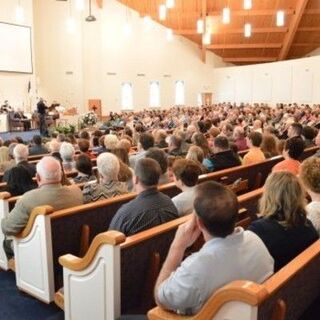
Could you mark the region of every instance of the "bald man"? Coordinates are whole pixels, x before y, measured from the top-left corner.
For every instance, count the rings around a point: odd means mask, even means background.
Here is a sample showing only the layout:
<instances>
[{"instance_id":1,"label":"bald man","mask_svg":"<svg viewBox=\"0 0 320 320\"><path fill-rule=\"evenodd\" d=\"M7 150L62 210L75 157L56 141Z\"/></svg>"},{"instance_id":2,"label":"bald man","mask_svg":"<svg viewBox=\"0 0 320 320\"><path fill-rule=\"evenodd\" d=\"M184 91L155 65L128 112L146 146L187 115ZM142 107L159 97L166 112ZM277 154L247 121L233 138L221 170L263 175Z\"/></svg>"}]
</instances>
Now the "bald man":
<instances>
[{"instance_id":1,"label":"bald man","mask_svg":"<svg viewBox=\"0 0 320 320\"><path fill-rule=\"evenodd\" d=\"M37 170L36 177L39 188L26 192L17 202L14 208L6 218L2 219L1 224L2 231L6 235L15 235L22 231L28 221L32 209L38 206L47 205L53 206L54 210L58 210L67 208L82 204L83 202L82 191L76 186L62 186L61 181L62 175L61 166L58 160L51 156L46 156L39 161L36 168Z\"/></svg>"}]
</instances>

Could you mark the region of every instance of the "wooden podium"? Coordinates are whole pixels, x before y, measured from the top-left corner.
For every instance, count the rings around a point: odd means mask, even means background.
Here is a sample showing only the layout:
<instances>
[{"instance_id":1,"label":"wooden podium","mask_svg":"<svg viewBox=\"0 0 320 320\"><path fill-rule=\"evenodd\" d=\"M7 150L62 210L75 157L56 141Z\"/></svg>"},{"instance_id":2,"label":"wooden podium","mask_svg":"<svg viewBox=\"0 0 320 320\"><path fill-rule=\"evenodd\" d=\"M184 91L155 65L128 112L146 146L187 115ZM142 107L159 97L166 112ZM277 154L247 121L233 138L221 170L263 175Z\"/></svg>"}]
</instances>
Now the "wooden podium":
<instances>
[{"instance_id":1,"label":"wooden podium","mask_svg":"<svg viewBox=\"0 0 320 320\"><path fill-rule=\"evenodd\" d=\"M88 102L88 110L90 111L94 111L96 115L97 115L99 120L101 120L102 116L101 99L89 99Z\"/></svg>"}]
</instances>

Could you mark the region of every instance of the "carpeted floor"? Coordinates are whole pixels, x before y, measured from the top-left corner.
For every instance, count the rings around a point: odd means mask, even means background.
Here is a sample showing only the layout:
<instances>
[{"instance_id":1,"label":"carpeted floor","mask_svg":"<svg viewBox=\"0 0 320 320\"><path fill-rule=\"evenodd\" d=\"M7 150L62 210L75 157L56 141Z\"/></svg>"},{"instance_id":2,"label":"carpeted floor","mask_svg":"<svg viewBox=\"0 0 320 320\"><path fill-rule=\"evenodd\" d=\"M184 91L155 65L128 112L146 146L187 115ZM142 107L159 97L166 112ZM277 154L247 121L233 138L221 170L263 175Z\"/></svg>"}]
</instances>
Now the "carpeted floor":
<instances>
[{"instance_id":1,"label":"carpeted floor","mask_svg":"<svg viewBox=\"0 0 320 320\"><path fill-rule=\"evenodd\" d=\"M4 132L0 133L0 137L4 140L8 140L13 139L13 138L18 136L22 138L24 141L28 141L31 140L34 135L39 135L40 133L38 129L36 130L25 131L13 132Z\"/></svg>"},{"instance_id":2,"label":"carpeted floor","mask_svg":"<svg viewBox=\"0 0 320 320\"><path fill-rule=\"evenodd\" d=\"M0 271L0 319L3 320L64 320L64 314L62 310L58 308L53 304L48 305L39 301L24 293L23 293L17 289L15 281L15 274L10 271Z\"/></svg>"}]
</instances>

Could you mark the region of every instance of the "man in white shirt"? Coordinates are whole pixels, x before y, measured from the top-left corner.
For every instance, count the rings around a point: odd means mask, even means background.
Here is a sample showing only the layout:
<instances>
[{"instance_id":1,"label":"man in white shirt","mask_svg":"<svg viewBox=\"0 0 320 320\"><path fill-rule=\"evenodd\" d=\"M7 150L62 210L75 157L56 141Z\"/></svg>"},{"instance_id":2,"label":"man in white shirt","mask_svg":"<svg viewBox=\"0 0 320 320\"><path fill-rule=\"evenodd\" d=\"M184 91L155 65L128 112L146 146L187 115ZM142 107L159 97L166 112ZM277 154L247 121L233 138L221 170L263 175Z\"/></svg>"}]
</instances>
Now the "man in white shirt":
<instances>
[{"instance_id":1,"label":"man in white shirt","mask_svg":"<svg viewBox=\"0 0 320 320\"><path fill-rule=\"evenodd\" d=\"M248 280L260 283L267 279L273 273L274 261L262 241L256 235L249 231L245 231L240 227L234 228L238 215L238 201L234 193L227 187L212 181L200 184L197 188L194 203L195 215L191 220L180 226L172 243L166 260L159 275L155 289L155 297L157 304L164 308L185 314L193 314L198 312L215 290L234 280ZM205 243L199 252L195 253L183 260L185 250L193 244L202 232Z\"/></svg>"}]
</instances>

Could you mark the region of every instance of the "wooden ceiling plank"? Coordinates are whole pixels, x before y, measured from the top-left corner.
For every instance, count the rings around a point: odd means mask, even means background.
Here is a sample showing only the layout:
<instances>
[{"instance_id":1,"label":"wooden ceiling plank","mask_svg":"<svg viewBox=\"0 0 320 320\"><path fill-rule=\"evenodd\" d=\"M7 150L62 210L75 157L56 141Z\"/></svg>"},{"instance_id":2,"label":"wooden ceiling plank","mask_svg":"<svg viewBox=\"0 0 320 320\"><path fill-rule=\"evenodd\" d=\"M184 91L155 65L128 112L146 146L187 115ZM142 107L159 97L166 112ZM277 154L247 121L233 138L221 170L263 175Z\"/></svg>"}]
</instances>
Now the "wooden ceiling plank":
<instances>
[{"instance_id":1,"label":"wooden ceiling plank","mask_svg":"<svg viewBox=\"0 0 320 320\"><path fill-rule=\"evenodd\" d=\"M252 29L252 33L284 33L288 32L288 28L286 27L268 27L264 28L254 28ZM239 28L227 29L219 28L221 29L215 30L214 34L242 34L243 32L243 28ZM181 29L179 30L173 30L176 35L193 35L197 34L197 30L195 29Z\"/></svg>"},{"instance_id":2,"label":"wooden ceiling plank","mask_svg":"<svg viewBox=\"0 0 320 320\"><path fill-rule=\"evenodd\" d=\"M241 62L270 62L277 61L277 57L230 57L222 59L226 62L234 63Z\"/></svg>"},{"instance_id":3,"label":"wooden ceiling plank","mask_svg":"<svg viewBox=\"0 0 320 320\"><path fill-rule=\"evenodd\" d=\"M320 31L320 27L302 27L298 28L299 33L300 31L303 32L316 32Z\"/></svg>"},{"instance_id":4,"label":"wooden ceiling plank","mask_svg":"<svg viewBox=\"0 0 320 320\"><path fill-rule=\"evenodd\" d=\"M251 43L249 44L215 44L207 46L208 49L257 49L264 48L279 49L282 47L282 43Z\"/></svg>"},{"instance_id":5,"label":"wooden ceiling plank","mask_svg":"<svg viewBox=\"0 0 320 320\"><path fill-rule=\"evenodd\" d=\"M295 13L291 19L291 24L290 22L289 30L284 39L283 47L282 48L279 55L278 60L284 60L287 56L288 54L293 41L297 30L306 7L308 2L308 0L297 0L297 3Z\"/></svg>"}]
</instances>

